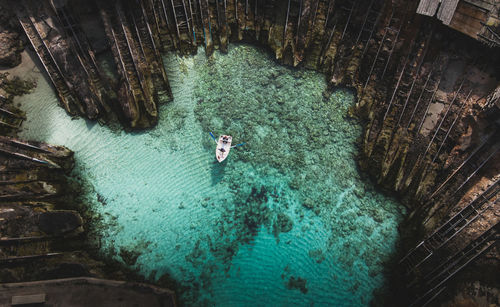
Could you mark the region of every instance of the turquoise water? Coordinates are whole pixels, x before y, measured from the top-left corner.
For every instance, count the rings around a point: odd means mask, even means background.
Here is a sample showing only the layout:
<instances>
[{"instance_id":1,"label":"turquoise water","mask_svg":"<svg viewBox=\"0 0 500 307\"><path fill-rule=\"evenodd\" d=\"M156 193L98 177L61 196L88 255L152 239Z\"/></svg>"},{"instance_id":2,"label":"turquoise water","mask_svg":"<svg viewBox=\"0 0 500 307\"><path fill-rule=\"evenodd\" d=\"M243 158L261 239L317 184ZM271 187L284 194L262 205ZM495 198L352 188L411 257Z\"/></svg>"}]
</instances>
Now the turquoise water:
<instances>
[{"instance_id":1,"label":"turquoise water","mask_svg":"<svg viewBox=\"0 0 500 307\"><path fill-rule=\"evenodd\" d=\"M185 305L246 306L360 306L369 304L373 290L382 285L383 263L393 251L402 209L397 203L375 191L371 184L361 179L355 164L356 140L361 134L360 124L346 116L354 95L342 89L328 95L323 74L278 66L265 52L246 45L230 47L228 55L216 54L208 60L201 50L197 56L183 58L170 54L164 57L175 100L160 107L160 122L154 130L138 133L119 132L81 119L70 119L57 104L57 99L44 79L38 74L38 86L34 93L20 99L28 117L22 137L64 145L75 151L76 163L74 174L88 184L86 197L98 231L96 241L103 253L120 261L145 275L157 278L167 273L179 281L186 290L179 295ZM233 149L225 162L220 164L215 161L215 145L209 135L210 130L216 135L231 134L235 143L247 142L245 146Z\"/></svg>"}]
</instances>

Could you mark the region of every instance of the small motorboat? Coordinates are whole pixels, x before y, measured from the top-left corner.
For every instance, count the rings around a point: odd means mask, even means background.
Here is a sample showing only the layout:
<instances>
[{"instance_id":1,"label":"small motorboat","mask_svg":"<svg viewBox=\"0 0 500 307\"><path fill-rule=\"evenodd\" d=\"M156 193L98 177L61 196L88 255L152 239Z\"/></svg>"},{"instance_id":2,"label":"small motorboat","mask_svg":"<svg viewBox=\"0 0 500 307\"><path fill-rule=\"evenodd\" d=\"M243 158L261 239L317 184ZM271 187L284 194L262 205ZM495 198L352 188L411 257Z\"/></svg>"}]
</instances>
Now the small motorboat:
<instances>
[{"instance_id":1,"label":"small motorboat","mask_svg":"<svg viewBox=\"0 0 500 307\"><path fill-rule=\"evenodd\" d=\"M226 135L221 135L217 143L216 152L216 157L219 163L225 160L228 155L231 148L232 138L232 136Z\"/></svg>"},{"instance_id":2,"label":"small motorboat","mask_svg":"<svg viewBox=\"0 0 500 307\"><path fill-rule=\"evenodd\" d=\"M231 146L232 140L232 136L228 135L221 135L217 141L214 135L210 132L210 135L217 145L216 148L216 157L219 163L225 160L227 157L231 148L242 146L246 143L243 143Z\"/></svg>"}]
</instances>

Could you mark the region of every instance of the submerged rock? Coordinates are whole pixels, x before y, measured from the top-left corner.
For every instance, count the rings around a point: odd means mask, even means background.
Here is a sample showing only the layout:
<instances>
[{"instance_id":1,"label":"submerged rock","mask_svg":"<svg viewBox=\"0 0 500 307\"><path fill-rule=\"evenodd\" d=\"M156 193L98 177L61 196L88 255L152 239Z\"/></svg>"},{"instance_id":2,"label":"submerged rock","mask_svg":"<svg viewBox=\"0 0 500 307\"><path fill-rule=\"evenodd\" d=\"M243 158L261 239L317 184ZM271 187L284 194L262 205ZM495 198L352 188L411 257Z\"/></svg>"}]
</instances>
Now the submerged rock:
<instances>
[{"instance_id":1,"label":"submerged rock","mask_svg":"<svg viewBox=\"0 0 500 307\"><path fill-rule=\"evenodd\" d=\"M139 251L127 249L122 247L120 250L119 254L122 259L124 262L126 264L130 266L134 265L136 262L141 253Z\"/></svg>"},{"instance_id":2,"label":"submerged rock","mask_svg":"<svg viewBox=\"0 0 500 307\"><path fill-rule=\"evenodd\" d=\"M281 212L279 212L273 225L273 234L278 238L279 234L282 232L288 232L292 230L293 226L293 222L289 216Z\"/></svg>"},{"instance_id":3,"label":"submerged rock","mask_svg":"<svg viewBox=\"0 0 500 307\"><path fill-rule=\"evenodd\" d=\"M270 210L266 204L268 200L267 191L265 187L261 185L260 189L253 187L250 194L244 203L239 207L243 209L242 212L237 212L237 216L241 219L246 227L245 232L249 234L255 235L257 231L261 225L268 225L270 221Z\"/></svg>"},{"instance_id":4,"label":"submerged rock","mask_svg":"<svg viewBox=\"0 0 500 307\"><path fill-rule=\"evenodd\" d=\"M303 278L299 277L295 278L294 276L291 276L288 281L286 285L287 289L292 290L294 289L299 290L304 294L305 294L309 291L308 290L306 286L307 280Z\"/></svg>"},{"instance_id":5,"label":"submerged rock","mask_svg":"<svg viewBox=\"0 0 500 307\"><path fill-rule=\"evenodd\" d=\"M320 249L316 249L314 250L310 250L308 254L309 256L310 257L318 263L320 263L324 261L325 259L325 255L324 255L322 250Z\"/></svg>"}]
</instances>

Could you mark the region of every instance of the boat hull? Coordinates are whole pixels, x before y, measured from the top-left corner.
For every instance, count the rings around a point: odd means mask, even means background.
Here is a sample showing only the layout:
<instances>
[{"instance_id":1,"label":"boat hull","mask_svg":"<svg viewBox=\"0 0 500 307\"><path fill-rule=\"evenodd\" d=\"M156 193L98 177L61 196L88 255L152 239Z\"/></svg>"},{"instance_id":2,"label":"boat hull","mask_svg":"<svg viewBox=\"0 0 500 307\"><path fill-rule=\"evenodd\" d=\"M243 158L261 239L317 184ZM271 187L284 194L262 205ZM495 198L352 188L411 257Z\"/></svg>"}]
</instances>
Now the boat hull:
<instances>
[{"instance_id":1,"label":"boat hull","mask_svg":"<svg viewBox=\"0 0 500 307\"><path fill-rule=\"evenodd\" d=\"M217 143L216 153L216 157L219 163L225 160L227 157L231 148L232 138L231 136L227 135L221 135Z\"/></svg>"}]
</instances>

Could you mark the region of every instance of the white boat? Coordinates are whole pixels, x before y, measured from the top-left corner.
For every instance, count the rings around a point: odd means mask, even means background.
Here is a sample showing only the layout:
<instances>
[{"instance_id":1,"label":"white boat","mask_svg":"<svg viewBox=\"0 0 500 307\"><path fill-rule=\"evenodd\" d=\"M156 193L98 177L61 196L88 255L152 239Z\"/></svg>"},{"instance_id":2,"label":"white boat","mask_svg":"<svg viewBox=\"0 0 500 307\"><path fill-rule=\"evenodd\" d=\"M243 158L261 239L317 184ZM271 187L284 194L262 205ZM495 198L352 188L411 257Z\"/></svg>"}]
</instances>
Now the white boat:
<instances>
[{"instance_id":1,"label":"white boat","mask_svg":"<svg viewBox=\"0 0 500 307\"><path fill-rule=\"evenodd\" d=\"M232 136L226 135L221 135L217 143L216 152L216 157L219 163L225 160L227 157L231 148L232 138Z\"/></svg>"}]
</instances>

